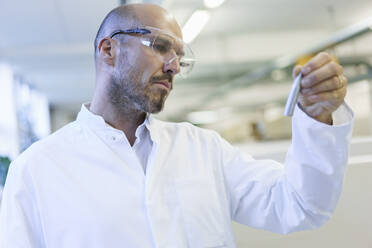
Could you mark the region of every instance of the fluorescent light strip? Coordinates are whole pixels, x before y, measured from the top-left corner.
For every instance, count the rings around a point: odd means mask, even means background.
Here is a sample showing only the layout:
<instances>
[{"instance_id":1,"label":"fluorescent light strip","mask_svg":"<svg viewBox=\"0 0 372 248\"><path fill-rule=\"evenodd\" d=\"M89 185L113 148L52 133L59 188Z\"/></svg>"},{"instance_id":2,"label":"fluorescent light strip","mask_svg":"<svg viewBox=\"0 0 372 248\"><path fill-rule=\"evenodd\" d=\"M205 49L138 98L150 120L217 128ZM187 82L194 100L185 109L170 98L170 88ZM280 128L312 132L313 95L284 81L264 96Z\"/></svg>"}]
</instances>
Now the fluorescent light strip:
<instances>
[{"instance_id":1,"label":"fluorescent light strip","mask_svg":"<svg viewBox=\"0 0 372 248\"><path fill-rule=\"evenodd\" d=\"M225 0L204 0L204 5L208 8L216 8L223 4Z\"/></svg>"},{"instance_id":2,"label":"fluorescent light strip","mask_svg":"<svg viewBox=\"0 0 372 248\"><path fill-rule=\"evenodd\" d=\"M187 43L191 43L197 36L202 30L207 23L210 17L210 13L208 11L204 10L196 10L187 21L182 30L183 34L184 41Z\"/></svg>"}]
</instances>

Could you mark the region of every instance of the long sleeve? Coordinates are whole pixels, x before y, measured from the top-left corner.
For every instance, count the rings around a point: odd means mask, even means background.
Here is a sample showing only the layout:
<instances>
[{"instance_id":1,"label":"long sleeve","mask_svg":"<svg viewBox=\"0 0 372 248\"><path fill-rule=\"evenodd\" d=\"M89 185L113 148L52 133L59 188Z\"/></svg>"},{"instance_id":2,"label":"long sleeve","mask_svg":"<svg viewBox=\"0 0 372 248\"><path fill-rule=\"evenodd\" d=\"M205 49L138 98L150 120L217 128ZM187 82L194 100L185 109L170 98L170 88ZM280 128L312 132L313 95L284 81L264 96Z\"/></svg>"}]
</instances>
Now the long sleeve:
<instances>
[{"instance_id":1,"label":"long sleeve","mask_svg":"<svg viewBox=\"0 0 372 248\"><path fill-rule=\"evenodd\" d=\"M222 141L225 179L229 194L231 216L234 221L253 227L263 229L278 233L284 233L317 228L326 222L331 216L335 209L342 190L343 179L347 163L353 120L353 113L344 103L333 115L335 125L331 126L320 123L309 117L297 107L292 122L292 143L287 154L284 165L271 160L255 160L251 157L242 153L231 146L226 142Z\"/></svg>"},{"instance_id":2,"label":"long sleeve","mask_svg":"<svg viewBox=\"0 0 372 248\"><path fill-rule=\"evenodd\" d=\"M43 238L41 224L36 201L36 198L33 191L33 184L31 176L28 172L26 164L18 159L10 165L9 172L4 191L0 212L0 248L21 248L25 247L30 248L40 248L45 247L42 238Z\"/></svg>"}]
</instances>

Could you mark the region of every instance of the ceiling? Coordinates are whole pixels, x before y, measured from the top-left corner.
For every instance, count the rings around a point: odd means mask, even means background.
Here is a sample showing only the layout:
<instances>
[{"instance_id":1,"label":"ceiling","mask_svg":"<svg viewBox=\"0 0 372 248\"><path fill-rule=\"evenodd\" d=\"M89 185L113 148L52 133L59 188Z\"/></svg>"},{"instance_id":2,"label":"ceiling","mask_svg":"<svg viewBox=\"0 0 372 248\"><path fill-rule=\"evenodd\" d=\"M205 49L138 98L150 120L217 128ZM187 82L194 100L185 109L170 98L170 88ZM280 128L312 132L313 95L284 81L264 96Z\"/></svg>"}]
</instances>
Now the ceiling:
<instances>
[{"instance_id":1,"label":"ceiling","mask_svg":"<svg viewBox=\"0 0 372 248\"><path fill-rule=\"evenodd\" d=\"M189 79L176 81L174 90L168 101L163 115L168 116L201 99L220 85L228 85L232 79L278 57L298 52L313 46L341 29L364 19L372 15L372 0L315 0L311 1L301 0L227 0L222 6L212 11L212 16L207 25L192 45L198 60L193 74ZM77 111L81 102L90 101L94 86L93 40L101 21L107 12L118 5L119 1L82 0L78 1L66 0L0 1L0 60L12 65L17 73L27 82L46 94L52 106ZM243 102L246 105L269 90L276 93L259 99L267 101L287 93L289 86L289 80L286 85L258 86L249 89L250 93L237 92L240 97L233 94L225 97L225 104L232 103L233 107ZM144 1L160 3L174 14L182 26L189 16L198 8L203 8L203 0L166 0L162 1ZM363 38L349 43L336 51L341 56L372 56L372 38L369 33ZM238 99L238 104L233 102Z\"/></svg>"}]
</instances>

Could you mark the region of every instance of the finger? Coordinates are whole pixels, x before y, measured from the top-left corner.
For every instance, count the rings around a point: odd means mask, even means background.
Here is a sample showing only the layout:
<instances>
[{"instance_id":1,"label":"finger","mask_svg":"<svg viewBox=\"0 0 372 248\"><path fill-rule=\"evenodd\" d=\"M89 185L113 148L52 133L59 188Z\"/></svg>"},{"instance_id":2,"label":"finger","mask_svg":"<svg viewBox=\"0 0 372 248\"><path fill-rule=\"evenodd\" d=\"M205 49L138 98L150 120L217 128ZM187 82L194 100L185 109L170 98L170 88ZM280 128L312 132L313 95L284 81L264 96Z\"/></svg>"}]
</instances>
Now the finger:
<instances>
[{"instance_id":1,"label":"finger","mask_svg":"<svg viewBox=\"0 0 372 248\"><path fill-rule=\"evenodd\" d=\"M328 109L330 107L324 102L320 102L309 106L306 109L306 111L309 115L314 117L319 115L323 113L322 112Z\"/></svg>"},{"instance_id":2,"label":"finger","mask_svg":"<svg viewBox=\"0 0 372 248\"><path fill-rule=\"evenodd\" d=\"M299 73L300 73L302 66L298 65L296 65L293 69L292 73L292 77L293 79L296 78Z\"/></svg>"},{"instance_id":3,"label":"finger","mask_svg":"<svg viewBox=\"0 0 372 248\"><path fill-rule=\"evenodd\" d=\"M343 87L336 90L325 92L320 93L313 95L308 96L304 96L309 102L314 103L328 101L333 101L337 102L339 101L343 101L344 98L346 94L346 86Z\"/></svg>"},{"instance_id":4,"label":"finger","mask_svg":"<svg viewBox=\"0 0 372 248\"><path fill-rule=\"evenodd\" d=\"M300 91L306 96L307 96L319 93L324 92L335 90L344 87L347 83L347 79L343 76L335 76L322 82L310 88L304 88Z\"/></svg>"},{"instance_id":5,"label":"finger","mask_svg":"<svg viewBox=\"0 0 372 248\"><path fill-rule=\"evenodd\" d=\"M306 75L315 70L328 63L333 60L332 59L331 57L328 53L323 52L319 53L308 62L305 66L301 68L301 71L303 75Z\"/></svg>"},{"instance_id":6,"label":"finger","mask_svg":"<svg viewBox=\"0 0 372 248\"><path fill-rule=\"evenodd\" d=\"M314 103L308 101L306 97L308 97L303 95L304 94L300 94L298 100L298 101L301 105L305 107L310 106Z\"/></svg>"},{"instance_id":7,"label":"finger","mask_svg":"<svg viewBox=\"0 0 372 248\"><path fill-rule=\"evenodd\" d=\"M313 71L304 77L301 81L301 86L304 88L310 88L319 83L329 78L340 75L342 74L343 70L342 66L332 61Z\"/></svg>"}]
</instances>

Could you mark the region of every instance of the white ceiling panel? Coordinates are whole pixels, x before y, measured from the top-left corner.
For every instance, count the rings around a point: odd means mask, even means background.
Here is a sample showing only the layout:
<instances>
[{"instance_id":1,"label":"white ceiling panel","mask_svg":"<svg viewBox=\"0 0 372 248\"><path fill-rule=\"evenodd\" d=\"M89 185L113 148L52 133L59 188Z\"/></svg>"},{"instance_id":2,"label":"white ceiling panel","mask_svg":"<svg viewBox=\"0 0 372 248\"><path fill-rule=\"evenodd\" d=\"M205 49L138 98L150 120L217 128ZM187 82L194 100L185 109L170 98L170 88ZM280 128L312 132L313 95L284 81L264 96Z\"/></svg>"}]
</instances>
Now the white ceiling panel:
<instances>
[{"instance_id":1,"label":"white ceiling panel","mask_svg":"<svg viewBox=\"0 0 372 248\"><path fill-rule=\"evenodd\" d=\"M22 1L16 0L14 1L0 1L0 9L1 13L0 18L0 31L1 35L0 44L0 51L5 49L8 47L13 47L26 46L38 44L45 44L59 42L65 42L66 40L64 36L62 25L59 14L54 1L41 0L29 1Z\"/></svg>"},{"instance_id":2,"label":"white ceiling panel","mask_svg":"<svg viewBox=\"0 0 372 248\"><path fill-rule=\"evenodd\" d=\"M198 60L192 79L198 82L190 85L185 81L179 81L178 84L186 84L189 88L186 92L198 92L198 85L205 83L203 77L217 74L221 81L228 82L237 66L241 72L247 64L246 71L251 70L250 64L256 65L263 61L270 60L282 55L292 53L312 46L335 31L372 15L372 0L316 0L312 1L302 0L298 1L288 0L227 0L222 6L212 11L212 17L198 38L192 43ZM47 0L15 1L0 1L0 60L10 63L17 72L47 95L52 104L66 105L83 101L92 94L94 82L93 41L100 23L109 10L118 5L119 1L115 0L97 1ZM195 9L203 8L203 0L164 0L163 2L175 16L182 25ZM352 54L372 53L370 38L356 43L350 42L351 46L342 50ZM172 109L177 108L178 100L170 97Z\"/></svg>"},{"instance_id":3,"label":"white ceiling panel","mask_svg":"<svg viewBox=\"0 0 372 248\"><path fill-rule=\"evenodd\" d=\"M372 1L368 0L359 0L355 1L343 0L320 0L310 1L302 0L298 1L288 0L228 0L219 8L213 10L212 17L201 36L218 33L263 32L284 30L307 29L323 29L334 30L354 23L367 17L372 15ZM188 1L183 0L181 1L174 1L173 8L178 9L183 9L187 5ZM195 4L195 8L199 6Z\"/></svg>"},{"instance_id":4,"label":"white ceiling panel","mask_svg":"<svg viewBox=\"0 0 372 248\"><path fill-rule=\"evenodd\" d=\"M101 22L104 18L107 13L112 9L118 6L119 0L92 1L82 0L77 1L69 0L54 0L58 2L58 6L63 20L68 38L68 41L73 42L91 42L93 47L93 41L95 37L97 31Z\"/></svg>"}]
</instances>

